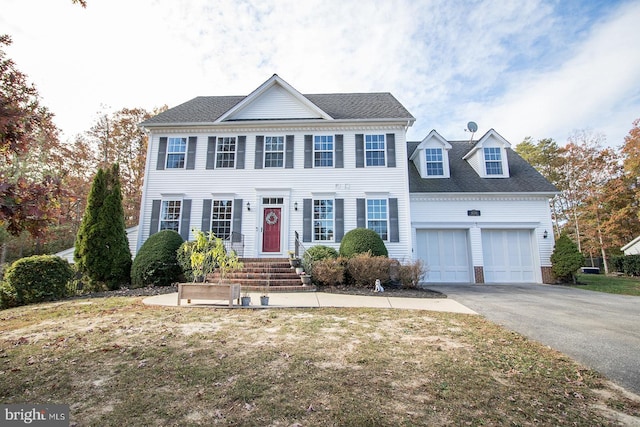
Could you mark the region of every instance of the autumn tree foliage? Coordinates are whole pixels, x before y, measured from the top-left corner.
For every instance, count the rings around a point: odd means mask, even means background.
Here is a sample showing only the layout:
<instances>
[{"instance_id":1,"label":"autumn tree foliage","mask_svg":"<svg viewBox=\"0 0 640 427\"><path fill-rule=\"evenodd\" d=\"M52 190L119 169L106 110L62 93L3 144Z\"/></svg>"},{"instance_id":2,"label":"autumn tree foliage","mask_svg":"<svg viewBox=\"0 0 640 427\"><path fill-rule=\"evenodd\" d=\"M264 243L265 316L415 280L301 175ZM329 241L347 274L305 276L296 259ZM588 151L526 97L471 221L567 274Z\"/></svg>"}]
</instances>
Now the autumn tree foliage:
<instances>
[{"instance_id":1,"label":"autumn tree foliage","mask_svg":"<svg viewBox=\"0 0 640 427\"><path fill-rule=\"evenodd\" d=\"M58 199L62 193L59 179L47 169L32 168L31 157L43 155L42 147L57 145L58 139L58 131L52 120L53 115L40 102L37 90L17 68L12 60L6 57L4 47L11 45L11 38L4 34L0 38L0 223L12 234L17 235L26 230L35 236L42 234L45 229L57 216Z\"/></svg>"},{"instance_id":2,"label":"autumn tree foliage","mask_svg":"<svg viewBox=\"0 0 640 427\"><path fill-rule=\"evenodd\" d=\"M638 177L640 172L640 119L634 122L634 126L625 140L625 145L620 149L604 146L604 136L588 131L575 131L564 146L560 146L552 140L545 139L535 143L528 138L516 147L516 151L557 187L560 193L552 200L552 211L556 236L563 232L575 241L580 252L589 258L598 257L603 259L605 272L608 272L610 255L619 253L619 248L640 234Z\"/></svg>"},{"instance_id":3,"label":"autumn tree foliage","mask_svg":"<svg viewBox=\"0 0 640 427\"><path fill-rule=\"evenodd\" d=\"M118 165L114 164L110 169L99 169L94 179L88 199L87 206L76 240L74 259L79 271L87 278L89 283L95 288L104 284L109 289L116 289L129 281L131 265L131 255L126 234L122 204Z\"/></svg>"}]
</instances>

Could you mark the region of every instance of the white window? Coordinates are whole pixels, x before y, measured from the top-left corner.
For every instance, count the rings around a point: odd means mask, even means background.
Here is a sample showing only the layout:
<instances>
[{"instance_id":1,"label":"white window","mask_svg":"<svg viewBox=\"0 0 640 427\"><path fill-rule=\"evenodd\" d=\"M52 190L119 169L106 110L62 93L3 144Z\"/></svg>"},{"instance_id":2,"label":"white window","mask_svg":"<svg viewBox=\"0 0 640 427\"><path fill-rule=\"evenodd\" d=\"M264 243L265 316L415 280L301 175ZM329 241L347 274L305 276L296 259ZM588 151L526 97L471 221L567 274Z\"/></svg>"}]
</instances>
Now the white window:
<instances>
[{"instance_id":1,"label":"white window","mask_svg":"<svg viewBox=\"0 0 640 427\"><path fill-rule=\"evenodd\" d=\"M484 147L484 157L487 175L503 175L502 160L501 151L499 147Z\"/></svg>"},{"instance_id":2,"label":"white window","mask_svg":"<svg viewBox=\"0 0 640 427\"><path fill-rule=\"evenodd\" d=\"M216 153L216 168L235 168L236 141L236 137L220 137L217 142Z\"/></svg>"},{"instance_id":3,"label":"white window","mask_svg":"<svg viewBox=\"0 0 640 427\"><path fill-rule=\"evenodd\" d=\"M365 135L365 152L366 166L385 166L385 135Z\"/></svg>"},{"instance_id":4,"label":"white window","mask_svg":"<svg viewBox=\"0 0 640 427\"><path fill-rule=\"evenodd\" d=\"M265 168L282 168L284 165L284 137L281 136L275 137L266 136L265 139L265 146L264 150L265 162L264 164Z\"/></svg>"},{"instance_id":5,"label":"white window","mask_svg":"<svg viewBox=\"0 0 640 427\"><path fill-rule=\"evenodd\" d=\"M333 241L334 237L334 201L330 199L319 199L313 201L313 221L314 225L313 238L314 241Z\"/></svg>"},{"instance_id":6,"label":"white window","mask_svg":"<svg viewBox=\"0 0 640 427\"><path fill-rule=\"evenodd\" d=\"M179 233L181 206L181 200L163 200L162 203L160 218L159 230L166 230L164 229L173 230Z\"/></svg>"},{"instance_id":7,"label":"white window","mask_svg":"<svg viewBox=\"0 0 640 427\"><path fill-rule=\"evenodd\" d=\"M176 168L185 168L185 163L187 144L187 138L168 138L166 166L167 169Z\"/></svg>"},{"instance_id":8,"label":"white window","mask_svg":"<svg viewBox=\"0 0 640 427\"><path fill-rule=\"evenodd\" d=\"M444 176L443 152L442 148L425 148L426 162L426 166L427 176Z\"/></svg>"},{"instance_id":9,"label":"white window","mask_svg":"<svg viewBox=\"0 0 640 427\"><path fill-rule=\"evenodd\" d=\"M388 208L387 199L367 199L367 228L377 232L384 241L388 240Z\"/></svg>"},{"instance_id":10,"label":"white window","mask_svg":"<svg viewBox=\"0 0 640 427\"><path fill-rule=\"evenodd\" d=\"M215 236L225 240L230 239L232 230L233 210L233 200L213 200L212 207L211 230Z\"/></svg>"},{"instance_id":11,"label":"white window","mask_svg":"<svg viewBox=\"0 0 640 427\"><path fill-rule=\"evenodd\" d=\"M314 136L314 167L333 167L334 156L334 149L333 136Z\"/></svg>"}]
</instances>

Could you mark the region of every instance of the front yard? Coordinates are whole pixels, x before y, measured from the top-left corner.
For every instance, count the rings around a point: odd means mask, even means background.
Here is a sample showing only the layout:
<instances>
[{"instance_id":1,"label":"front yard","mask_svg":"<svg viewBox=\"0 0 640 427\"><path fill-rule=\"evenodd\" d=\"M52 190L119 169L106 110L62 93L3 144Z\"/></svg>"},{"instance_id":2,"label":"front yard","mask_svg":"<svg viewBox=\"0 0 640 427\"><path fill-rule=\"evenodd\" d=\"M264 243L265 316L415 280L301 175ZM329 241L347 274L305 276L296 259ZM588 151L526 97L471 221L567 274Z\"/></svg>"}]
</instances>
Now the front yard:
<instances>
[{"instance_id":1,"label":"front yard","mask_svg":"<svg viewBox=\"0 0 640 427\"><path fill-rule=\"evenodd\" d=\"M612 276L608 276L601 274L578 274L577 278L580 285L578 285L581 289L585 289L594 291L626 295L640 296L640 278L636 277Z\"/></svg>"},{"instance_id":2,"label":"front yard","mask_svg":"<svg viewBox=\"0 0 640 427\"><path fill-rule=\"evenodd\" d=\"M4 403L58 403L71 405L72 426L161 425L165 426L212 425L334 426L469 425L618 425L608 417L614 411L639 416L640 403L624 395L595 372L578 365L565 356L476 316L407 310L351 309L295 309L245 310L168 308L143 306L141 298L121 297L66 301L0 311L0 400Z\"/></svg>"}]
</instances>

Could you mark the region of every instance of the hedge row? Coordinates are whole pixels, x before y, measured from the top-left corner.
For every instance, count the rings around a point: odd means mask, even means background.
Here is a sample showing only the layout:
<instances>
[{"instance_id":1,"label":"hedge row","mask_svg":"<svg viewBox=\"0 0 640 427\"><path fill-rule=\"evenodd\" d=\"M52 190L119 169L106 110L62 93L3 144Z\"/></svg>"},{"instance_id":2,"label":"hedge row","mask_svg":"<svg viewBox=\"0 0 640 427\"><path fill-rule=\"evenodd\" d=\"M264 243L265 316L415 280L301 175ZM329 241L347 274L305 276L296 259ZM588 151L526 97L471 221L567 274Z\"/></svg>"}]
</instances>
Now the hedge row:
<instances>
[{"instance_id":1,"label":"hedge row","mask_svg":"<svg viewBox=\"0 0 640 427\"><path fill-rule=\"evenodd\" d=\"M612 265L616 271L621 272L629 276L640 276L640 255L628 255L626 256L619 256L611 258Z\"/></svg>"}]
</instances>

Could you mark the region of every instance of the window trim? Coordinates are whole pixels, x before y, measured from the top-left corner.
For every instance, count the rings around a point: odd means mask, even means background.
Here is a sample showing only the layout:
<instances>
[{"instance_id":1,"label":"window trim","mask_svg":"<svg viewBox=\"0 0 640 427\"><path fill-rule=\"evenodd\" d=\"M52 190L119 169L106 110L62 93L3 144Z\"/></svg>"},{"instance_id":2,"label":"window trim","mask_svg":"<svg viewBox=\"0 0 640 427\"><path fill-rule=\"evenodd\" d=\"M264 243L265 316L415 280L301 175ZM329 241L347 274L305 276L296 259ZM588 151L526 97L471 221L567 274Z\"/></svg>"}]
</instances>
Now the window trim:
<instances>
[{"instance_id":1,"label":"window trim","mask_svg":"<svg viewBox=\"0 0 640 427\"><path fill-rule=\"evenodd\" d=\"M263 151L263 167L266 169L284 169L285 167L286 139L284 135L277 135L275 136L264 136ZM267 165L267 154L279 154L283 157L280 158L281 165L277 166ZM273 138L277 138L281 141L282 147L282 151L267 150L267 144L273 144L273 142L269 142L267 141Z\"/></svg>"},{"instance_id":2,"label":"window trim","mask_svg":"<svg viewBox=\"0 0 640 427\"><path fill-rule=\"evenodd\" d=\"M159 216L158 223L158 231L166 230L167 229L177 231L180 235L181 231L181 226L183 211L183 199L179 198L167 198L161 200ZM174 203L179 202L179 209L177 218L173 219L165 219L165 213L168 213L169 206L167 205L170 203ZM163 227L163 223L167 223L168 222L177 222L177 229L173 228L167 228ZM168 206L165 212L165 204Z\"/></svg>"},{"instance_id":3,"label":"window trim","mask_svg":"<svg viewBox=\"0 0 640 427\"><path fill-rule=\"evenodd\" d=\"M236 208L234 198L217 198L213 197L211 201L210 228L209 228L216 236L225 240L231 239L232 234L233 232L234 212ZM216 208L216 202L230 202L230 209L228 213L224 213L229 217L224 219L214 219L214 215ZM223 222L228 223L228 229L229 231L228 236L222 236L215 233L214 228L214 223L221 223Z\"/></svg>"},{"instance_id":4,"label":"window trim","mask_svg":"<svg viewBox=\"0 0 640 427\"><path fill-rule=\"evenodd\" d=\"M486 177L500 177L504 176L504 167L503 163L504 159L503 150L499 147L483 147L482 153L483 153L484 170ZM493 153L498 155L500 157L497 159L487 159L487 150L491 150ZM499 165L499 172L493 173L489 171L489 165ZM490 157L494 154L489 153Z\"/></svg>"},{"instance_id":5,"label":"window trim","mask_svg":"<svg viewBox=\"0 0 640 427\"><path fill-rule=\"evenodd\" d=\"M364 167L387 167L387 149L386 134L364 134L363 141ZM378 152L382 153L383 164L370 165L369 162L368 153L378 153ZM368 141L368 138L372 137L382 138L382 147L375 149L367 148L367 144L375 141ZM379 139L377 142L375 143L380 143Z\"/></svg>"},{"instance_id":6,"label":"window trim","mask_svg":"<svg viewBox=\"0 0 640 427\"><path fill-rule=\"evenodd\" d=\"M225 136L223 137L218 137L216 141L215 150L215 169L234 169L236 168L238 145L238 138L235 136ZM229 151L221 150L220 143L224 144L226 140L233 140L233 151ZM222 155L230 155L232 158L231 165L224 166L221 162L225 161L228 162L228 159L224 160L218 158Z\"/></svg>"},{"instance_id":7,"label":"window trim","mask_svg":"<svg viewBox=\"0 0 640 427\"><path fill-rule=\"evenodd\" d=\"M311 229L312 237L311 235L312 242L328 243L335 242L336 230L336 203L334 198L313 198L311 203L312 211L312 231ZM316 218L316 202L331 202L331 220ZM316 234L316 222L326 223L330 221L331 222L330 231L330 238L326 239L320 239L316 238L321 234Z\"/></svg>"},{"instance_id":8,"label":"window trim","mask_svg":"<svg viewBox=\"0 0 640 427\"><path fill-rule=\"evenodd\" d=\"M167 137L167 143L165 163L165 169L185 169L187 164L188 141L188 137ZM171 151L171 145L172 140L182 140L184 143L184 151L180 152L176 151ZM182 155L182 166L176 167L170 166L170 157L176 155Z\"/></svg>"},{"instance_id":9,"label":"window trim","mask_svg":"<svg viewBox=\"0 0 640 427\"><path fill-rule=\"evenodd\" d=\"M313 168L335 168L335 144L334 135L313 135L312 146L312 150ZM330 153L331 155L330 161L331 165L317 165L316 153ZM331 150L320 150L316 149L316 138L326 138L331 140L329 141L319 141L320 144L331 144Z\"/></svg>"},{"instance_id":10,"label":"window trim","mask_svg":"<svg viewBox=\"0 0 640 427\"><path fill-rule=\"evenodd\" d=\"M375 231L379 234L383 241L388 242L390 241L390 205L388 197L369 197L365 199L365 224L367 229L370 229ZM373 201L385 201L385 207L386 215L384 220L380 219L370 218L369 203ZM374 221L385 222L386 226L385 228L386 236L384 237L375 229L370 227L369 222Z\"/></svg>"},{"instance_id":11,"label":"window trim","mask_svg":"<svg viewBox=\"0 0 640 427\"><path fill-rule=\"evenodd\" d=\"M442 147L425 147L424 151L425 157L425 170L426 176L431 178L440 177L445 177L445 155L444 151ZM439 152L440 160L429 160L429 150L436 150ZM437 174L429 174L429 166L432 165L439 165L441 173Z\"/></svg>"}]
</instances>

